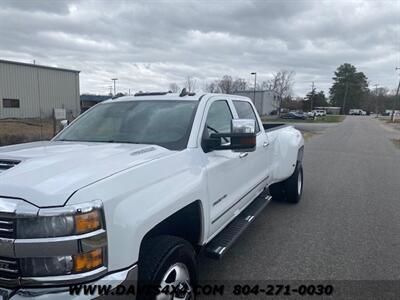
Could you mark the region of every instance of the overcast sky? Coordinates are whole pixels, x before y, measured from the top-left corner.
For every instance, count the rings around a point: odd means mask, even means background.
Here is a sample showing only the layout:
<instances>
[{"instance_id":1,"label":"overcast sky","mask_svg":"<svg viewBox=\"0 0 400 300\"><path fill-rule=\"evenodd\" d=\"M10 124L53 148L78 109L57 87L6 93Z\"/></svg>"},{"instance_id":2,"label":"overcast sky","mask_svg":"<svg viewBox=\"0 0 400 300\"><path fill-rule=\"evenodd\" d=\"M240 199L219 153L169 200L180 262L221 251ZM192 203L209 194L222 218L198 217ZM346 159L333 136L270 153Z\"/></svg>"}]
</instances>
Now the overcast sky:
<instances>
[{"instance_id":1,"label":"overcast sky","mask_svg":"<svg viewBox=\"0 0 400 300\"><path fill-rule=\"evenodd\" d=\"M117 90L124 92L141 90L145 91L166 90L172 81L181 85L187 75L197 77L199 87L226 74L252 80L250 73L257 72L259 81L268 79L271 73L283 69L296 71L294 94L302 97L310 88L312 80L318 89L329 90L334 70L344 62L353 64L368 77L371 84L379 84L394 89L397 85L400 72L395 73L395 66L400 67L400 0L366 1L210 1L58 1L2 0L0 4L0 58L56 66L80 70L81 93L107 94L112 78L118 77Z\"/></svg>"}]
</instances>

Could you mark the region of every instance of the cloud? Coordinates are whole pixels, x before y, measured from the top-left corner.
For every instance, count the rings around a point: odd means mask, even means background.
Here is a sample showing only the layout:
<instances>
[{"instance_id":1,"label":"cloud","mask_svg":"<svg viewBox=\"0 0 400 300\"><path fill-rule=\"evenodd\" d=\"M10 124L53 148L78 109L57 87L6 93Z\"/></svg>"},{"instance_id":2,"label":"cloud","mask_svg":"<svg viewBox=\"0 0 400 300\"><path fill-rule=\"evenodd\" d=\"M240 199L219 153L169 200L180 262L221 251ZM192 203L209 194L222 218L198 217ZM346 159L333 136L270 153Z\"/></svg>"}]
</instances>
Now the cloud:
<instances>
[{"instance_id":1,"label":"cloud","mask_svg":"<svg viewBox=\"0 0 400 300\"><path fill-rule=\"evenodd\" d=\"M295 94L302 96L310 89L310 82L314 80L317 88L328 91L334 71L341 63L349 62L365 73L371 82L394 88L398 81L394 68L400 64L400 1L394 1L233 1L33 1L1 1L0 6L0 58L22 61L35 61L39 63L81 70L81 92L106 93L113 77L119 78L117 88L122 91L153 90L166 90L170 82L181 84L188 75L198 78L200 84L221 77L226 74L251 80L250 72L257 71L259 80L267 79L272 73L282 69L294 70L296 74Z\"/></svg>"}]
</instances>

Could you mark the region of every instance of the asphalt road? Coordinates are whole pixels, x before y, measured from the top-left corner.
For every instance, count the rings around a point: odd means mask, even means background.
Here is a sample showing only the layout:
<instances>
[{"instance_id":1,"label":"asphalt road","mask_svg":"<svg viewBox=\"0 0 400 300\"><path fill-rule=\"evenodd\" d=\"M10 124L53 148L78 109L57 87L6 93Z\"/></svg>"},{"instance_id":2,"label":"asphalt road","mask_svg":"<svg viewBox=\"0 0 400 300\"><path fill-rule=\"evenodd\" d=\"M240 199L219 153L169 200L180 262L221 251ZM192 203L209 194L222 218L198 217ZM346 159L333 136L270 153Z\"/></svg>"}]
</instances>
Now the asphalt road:
<instances>
[{"instance_id":1,"label":"asphalt road","mask_svg":"<svg viewBox=\"0 0 400 300\"><path fill-rule=\"evenodd\" d=\"M389 138L400 137L400 132L386 129L379 121L370 117L347 117L342 123L327 126L322 133L315 135L306 143L304 159L305 184L302 201L296 205L271 202L221 261L200 257L200 279L205 280L387 280L400 280L400 150L395 147ZM383 299L380 289L374 289L367 295Z\"/></svg>"},{"instance_id":2,"label":"asphalt road","mask_svg":"<svg viewBox=\"0 0 400 300\"><path fill-rule=\"evenodd\" d=\"M288 123L303 132L321 133L330 128L333 127L334 127L341 123Z\"/></svg>"}]
</instances>

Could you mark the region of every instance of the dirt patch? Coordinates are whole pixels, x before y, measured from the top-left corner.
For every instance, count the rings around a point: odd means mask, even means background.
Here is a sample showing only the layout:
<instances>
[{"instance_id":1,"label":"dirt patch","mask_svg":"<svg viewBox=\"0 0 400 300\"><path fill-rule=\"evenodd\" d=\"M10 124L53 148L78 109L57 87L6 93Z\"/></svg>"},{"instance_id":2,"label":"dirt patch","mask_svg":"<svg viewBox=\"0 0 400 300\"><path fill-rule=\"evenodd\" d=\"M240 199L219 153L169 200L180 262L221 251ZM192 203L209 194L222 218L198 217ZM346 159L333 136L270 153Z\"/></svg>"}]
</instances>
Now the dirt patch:
<instances>
[{"instance_id":1,"label":"dirt patch","mask_svg":"<svg viewBox=\"0 0 400 300\"><path fill-rule=\"evenodd\" d=\"M0 146L22 143L43 140L50 140L53 136L53 125L52 120L47 119L41 121L37 119L2 119L0 122Z\"/></svg>"},{"instance_id":2,"label":"dirt patch","mask_svg":"<svg viewBox=\"0 0 400 300\"><path fill-rule=\"evenodd\" d=\"M306 131L308 132L302 132L303 137L305 141L307 141L315 135L317 133Z\"/></svg>"},{"instance_id":3,"label":"dirt patch","mask_svg":"<svg viewBox=\"0 0 400 300\"><path fill-rule=\"evenodd\" d=\"M392 139L392 141L396 147L400 149L400 139Z\"/></svg>"},{"instance_id":4,"label":"dirt patch","mask_svg":"<svg viewBox=\"0 0 400 300\"><path fill-rule=\"evenodd\" d=\"M392 120L384 119L381 118L378 120L382 121L381 126L385 129L389 131L396 132L400 131L400 119L396 119L396 121L394 122L390 121Z\"/></svg>"}]
</instances>

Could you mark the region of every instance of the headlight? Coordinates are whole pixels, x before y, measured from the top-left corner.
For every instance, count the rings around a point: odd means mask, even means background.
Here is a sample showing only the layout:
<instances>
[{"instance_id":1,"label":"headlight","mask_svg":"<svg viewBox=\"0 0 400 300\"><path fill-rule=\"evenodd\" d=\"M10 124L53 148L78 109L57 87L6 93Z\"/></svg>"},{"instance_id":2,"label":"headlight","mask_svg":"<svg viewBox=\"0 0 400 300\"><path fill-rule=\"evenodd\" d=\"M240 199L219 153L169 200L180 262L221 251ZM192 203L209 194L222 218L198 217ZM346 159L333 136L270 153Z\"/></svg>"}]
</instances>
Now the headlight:
<instances>
[{"instance_id":1,"label":"headlight","mask_svg":"<svg viewBox=\"0 0 400 300\"><path fill-rule=\"evenodd\" d=\"M68 236L81 234L97 230L103 227L101 210L101 205L98 201L80 206L72 206L63 208L49 209L40 209L38 216L34 217L19 218L17 221L17 238L27 239L34 238L46 238Z\"/></svg>"},{"instance_id":2,"label":"headlight","mask_svg":"<svg viewBox=\"0 0 400 300\"><path fill-rule=\"evenodd\" d=\"M107 237L103 206L101 201L97 200L86 203L55 208L40 208L20 210L13 222L15 235L14 244L14 252L17 259L16 269L22 285L33 286L39 286L47 284L61 284L83 279L92 279L107 273Z\"/></svg>"},{"instance_id":3,"label":"headlight","mask_svg":"<svg viewBox=\"0 0 400 300\"><path fill-rule=\"evenodd\" d=\"M105 265L103 249L99 248L91 251L70 256L63 256L31 258L24 258L20 260L21 272L23 276L30 277L51 276L75 274L90 271L102 266Z\"/></svg>"},{"instance_id":4,"label":"headlight","mask_svg":"<svg viewBox=\"0 0 400 300\"><path fill-rule=\"evenodd\" d=\"M75 217L66 215L66 216L40 217L22 219L18 219L17 226L17 237L25 239L30 238L36 238L57 237L73 235L75 231L74 218Z\"/></svg>"},{"instance_id":5,"label":"headlight","mask_svg":"<svg viewBox=\"0 0 400 300\"><path fill-rule=\"evenodd\" d=\"M24 276L32 277L53 275L51 276L70 274L73 270L73 260L71 256L55 256L57 257L33 258L25 258L21 259L20 263L21 267L21 271Z\"/></svg>"}]
</instances>

